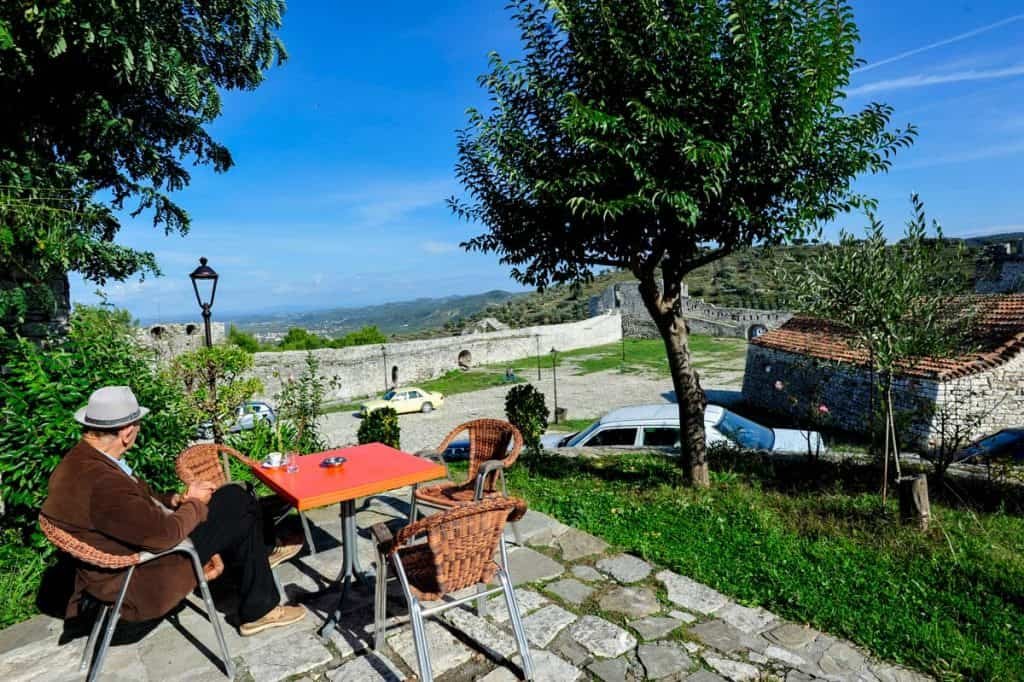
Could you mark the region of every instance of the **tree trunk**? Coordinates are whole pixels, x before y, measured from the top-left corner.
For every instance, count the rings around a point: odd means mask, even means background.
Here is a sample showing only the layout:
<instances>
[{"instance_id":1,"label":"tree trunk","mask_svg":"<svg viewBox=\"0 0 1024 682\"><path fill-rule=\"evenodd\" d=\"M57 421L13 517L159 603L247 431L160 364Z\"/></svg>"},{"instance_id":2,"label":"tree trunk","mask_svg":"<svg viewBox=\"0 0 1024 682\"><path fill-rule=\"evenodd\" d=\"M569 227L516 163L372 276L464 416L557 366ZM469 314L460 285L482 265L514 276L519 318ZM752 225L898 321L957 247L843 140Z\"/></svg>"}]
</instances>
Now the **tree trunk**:
<instances>
[{"instance_id":1,"label":"tree trunk","mask_svg":"<svg viewBox=\"0 0 1024 682\"><path fill-rule=\"evenodd\" d=\"M903 477L898 480L900 517L903 523L914 523L920 530L924 531L928 529L930 517L930 502L926 475L920 474L919 475Z\"/></svg>"},{"instance_id":2,"label":"tree trunk","mask_svg":"<svg viewBox=\"0 0 1024 682\"><path fill-rule=\"evenodd\" d=\"M689 483L698 487L706 487L710 485L706 453L706 437L704 429L704 413L706 398L691 364L688 346L688 331L680 308L678 296L664 296L658 291L653 276L640 278L639 290L646 307L663 338L679 411L680 427L680 465L687 474Z\"/></svg>"}]
</instances>

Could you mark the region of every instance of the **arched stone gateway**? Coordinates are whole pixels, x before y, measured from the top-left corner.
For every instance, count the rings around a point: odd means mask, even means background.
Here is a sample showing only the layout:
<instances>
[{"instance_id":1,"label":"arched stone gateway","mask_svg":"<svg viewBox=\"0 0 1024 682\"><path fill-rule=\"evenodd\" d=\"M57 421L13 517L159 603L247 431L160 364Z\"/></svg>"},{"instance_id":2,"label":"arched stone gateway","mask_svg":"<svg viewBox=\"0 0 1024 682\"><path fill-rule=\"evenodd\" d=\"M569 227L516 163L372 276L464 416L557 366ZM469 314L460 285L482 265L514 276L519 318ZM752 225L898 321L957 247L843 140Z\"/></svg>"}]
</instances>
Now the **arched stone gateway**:
<instances>
[{"instance_id":1,"label":"arched stone gateway","mask_svg":"<svg viewBox=\"0 0 1024 682\"><path fill-rule=\"evenodd\" d=\"M391 370L391 381L393 386L397 387L398 383L399 371L398 365L394 365Z\"/></svg>"},{"instance_id":2,"label":"arched stone gateway","mask_svg":"<svg viewBox=\"0 0 1024 682\"><path fill-rule=\"evenodd\" d=\"M191 336L197 333L199 329L199 326L195 324L187 324L185 327L185 333L187 336Z\"/></svg>"},{"instance_id":3,"label":"arched stone gateway","mask_svg":"<svg viewBox=\"0 0 1024 682\"><path fill-rule=\"evenodd\" d=\"M163 326L158 325L150 328L149 332L151 336L155 339L159 339L163 337L165 330Z\"/></svg>"},{"instance_id":4,"label":"arched stone gateway","mask_svg":"<svg viewBox=\"0 0 1024 682\"><path fill-rule=\"evenodd\" d=\"M461 369L469 369L472 365L473 358L471 352L468 350L462 350L458 356L458 364Z\"/></svg>"},{"instance_id":5,"label":"arched stone gateway","mask_svg":"<svg viewBox=\"0 0 1024 682\"><path fill-rule=\"evenodd\" d=\"M761 324L754 324L749 327L747 335L748 340L752 340L757 338L761 336L766 333L768 329L765 325Z\"/></svg>"}]
</instances>

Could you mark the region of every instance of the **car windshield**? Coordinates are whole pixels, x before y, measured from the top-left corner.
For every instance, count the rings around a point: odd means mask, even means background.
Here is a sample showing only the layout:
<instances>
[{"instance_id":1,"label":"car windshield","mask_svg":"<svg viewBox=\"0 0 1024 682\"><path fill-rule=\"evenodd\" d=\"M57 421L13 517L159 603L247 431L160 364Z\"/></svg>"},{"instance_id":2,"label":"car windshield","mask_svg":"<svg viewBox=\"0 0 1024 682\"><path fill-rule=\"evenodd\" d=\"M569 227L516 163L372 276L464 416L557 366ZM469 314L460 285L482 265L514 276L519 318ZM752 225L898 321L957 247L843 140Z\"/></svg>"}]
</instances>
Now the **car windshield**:
<instances>
[{"instance_id":1,"label":"car windshield","mask_svg":"<svg viewBox=\"0 0 1024 682\"><path fill-rule=\"evenodd\" d=\"M594 422L585 429L574 435L566 442L568 446L573 447L577 446L582 442L600 426L600 422Z\"/></svg>"},{"instance_id":2,"label":"car windshield","mask_svg":"<svg viewBox=\"0 0 1024 682\"><path fill-rule=\"evenodd\" d=\"M716 427L720 433L744 448L756 450L771 450L774 444L774 434L772 430L727 410L723 410L723 415Z\"/></svg>"},{"instance_id":3,"label":"car windshield","mask_svg":"<svg viewBox=\"0 0 1024 682\"><path fill-rule=\"evenodd\" d=\"M396 394L396 392L392 390L387 392L383 395L383 399L386 400L390 400L394 398Z\"/></svg>"}]
</instances>

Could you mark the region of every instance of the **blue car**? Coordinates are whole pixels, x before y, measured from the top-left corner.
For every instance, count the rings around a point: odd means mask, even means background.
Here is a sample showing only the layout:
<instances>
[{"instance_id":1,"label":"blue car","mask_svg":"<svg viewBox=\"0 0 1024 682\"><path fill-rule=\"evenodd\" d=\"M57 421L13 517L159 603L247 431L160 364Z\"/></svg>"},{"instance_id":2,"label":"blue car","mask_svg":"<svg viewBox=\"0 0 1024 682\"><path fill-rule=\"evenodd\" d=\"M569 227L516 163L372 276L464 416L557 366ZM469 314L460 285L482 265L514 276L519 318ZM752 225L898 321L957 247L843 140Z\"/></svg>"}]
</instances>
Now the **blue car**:
<instances>
[{"instance_id":1,"label":"blue car","mask_svg":"<svg viewBox=\"0 0 1024 682\"><path fill-rule=\"evenodd\" d=\"M958 453L954 461L958 463L984 463L984 460L993 459L1009 461L1019 464L1024 464L1024 427L1016 427L1002 430L992 435L977 441Z\"/></svg>"}]
</instances>

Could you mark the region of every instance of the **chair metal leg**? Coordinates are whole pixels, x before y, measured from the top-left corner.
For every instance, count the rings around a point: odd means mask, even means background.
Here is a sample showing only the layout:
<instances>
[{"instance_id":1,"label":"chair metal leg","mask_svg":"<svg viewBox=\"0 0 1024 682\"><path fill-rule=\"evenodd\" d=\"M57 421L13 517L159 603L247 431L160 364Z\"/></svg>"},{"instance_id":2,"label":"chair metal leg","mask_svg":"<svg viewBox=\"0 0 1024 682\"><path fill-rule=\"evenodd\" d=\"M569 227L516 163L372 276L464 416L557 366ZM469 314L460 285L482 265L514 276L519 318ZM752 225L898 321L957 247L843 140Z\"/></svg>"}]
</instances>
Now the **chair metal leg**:
<instances>
[{"instance_id":1,"label":"chair metal leg","mask_svg":"<svg viewBox=\"0 0 1024 682\"><path fill-rule=\"evenodd\" d=\"M418 489L418 484L413 484L410 496L410 509L408 517L408 523L416 522L418 513L416 493Z\"/></svg>"},{"instance_id":2,"label":"chair metal leg","mask_svg":"<svg viewBox=\"0 0 1024 682\"><path fill-rule=\"evenodd\" d=\"M84 649L80 663L79 670L84 671L88 665L95 650L96 641L101 628L108 615L110 608L108 605L102 605L97 615Z\"/></svg>"},{"instance_id":3,"label":"chair metal leg","mask_svg":"<svg viewBox=\"0 0 1024 682\"><path fill-rule=\"evenodd\" d=\"M416 652L421 682L433 682L432 670L429 658L429 648L419 601L414 597L409 600L409 614L414 637L414 646Z\"/></svg>"},{"instance_id":4,"label":"chair metal leg","mask_svg":"<svg viewBox=\"0 0 1024 682\"><path fill-rule=\"evenodd\" d=\"M131 566L127 570L125 578L117 599L111 610L100 647L94 658L87 677L87 682L94 682L99 676L115 629L118 621L123 601L135 567Z\"/></svg>"},{"instance_id":5,"label":"chair metal leg","mask_svg":"<svg viewBox=\"0 0 1024 682\"><path fill-rule=\"evenodd\" d=\"M203 573L203 567L197 554L190 553L209 619L214 630L220 648L226 674L229 679L233 679L235 675L234 663L232 659L226 643L219 618L217 614L211 594ZM275 583L278 581L275 574Z\"/></svg>"},{"instance_id":6,"label":"chair metal leg","mask_svg":"<svg viewBox=\"0 0 1024 682\"><path fill-rule=\"evenodd\" d=\"M476 601L478 606L476 608L478 617L483 618L487 617L487 609L486 598L482 597L478 597ZM487 590L487 586L481 583L477 585L477 592L482 593Z\"/></svg>"},{"instance_id":7,"label":"chair metal leg","mask_svg":"<svg viewBox=\"0 0 1024 682\"><path fill-rule=\"evenodd\" d=\"M520 614L512 583L505 568L499 567L498 576L502 586L510 618L510 622L519 648L525 680L534 680L534 670L532 657Z\"/></svg>"},{"instance_id":8,"label":"chair metal leg","mask_svg":"<svg viewBox=\"0 0 1024 682\"><path fill-rule=\"evenodd\" d=\"M298 513L304 533L306 542L311 555L317 555L317 549L313 541L309 523L304 513L300 511Z\"/></svg>"},{"instance_id":9,"label":"chair metal leg","mask_svg":"<svg viewBox=\"0 0 1024 682\"><path fill-rule=\"evenodd\" d=\"M387 597L387 560L379 551L377 555L375 594L374 650L379 650L385 643L387 611L386 605Z\"/></svg>"}]
</instances>

